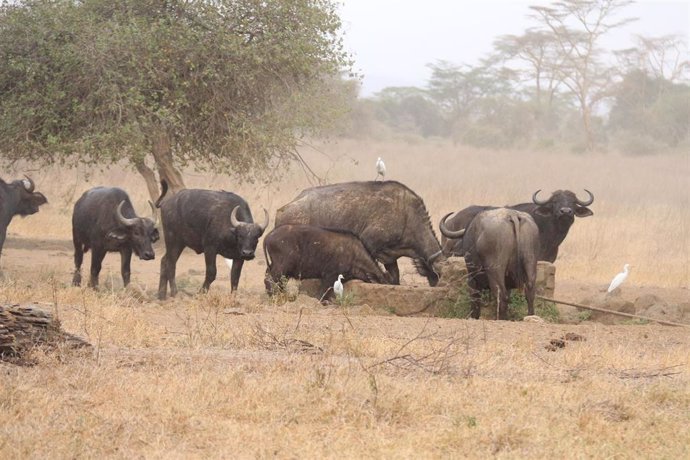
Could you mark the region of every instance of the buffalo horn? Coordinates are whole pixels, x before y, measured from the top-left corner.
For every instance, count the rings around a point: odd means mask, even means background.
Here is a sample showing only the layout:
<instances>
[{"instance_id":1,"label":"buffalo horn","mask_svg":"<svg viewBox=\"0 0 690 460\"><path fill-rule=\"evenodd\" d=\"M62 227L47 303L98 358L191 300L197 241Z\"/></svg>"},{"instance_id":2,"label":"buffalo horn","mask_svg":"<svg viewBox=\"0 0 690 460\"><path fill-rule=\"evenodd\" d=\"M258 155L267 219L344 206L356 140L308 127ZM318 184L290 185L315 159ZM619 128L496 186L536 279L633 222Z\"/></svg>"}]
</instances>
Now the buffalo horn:
<instances>
[{"instance_id":1,"label":"buffalo horn","mask_svg":"<svg viewBox=\"0 0 690 460\"><path fill-rule=\"evenodd\" d=\"M594 200L594 196L593 195L589 190L585 189L585 192L587 192L589 196L589 200L585 202L581 201L580 199L576 197L577 203L581 206L588 206L592 204Z\"/></svg>"},{"instance_id":2,"label":"buffalo horn","mask_svg":"<svg viewBox=\"0 0 690 460\"><path fill-rule=\"evenodd\" d=\"M148 200L148 202L151 208L152 212L152 219L155 227L158 221L158 217L154 203L150 200Z\"/></svg>"},{"instance_id":3,"label":"buffalo horn","mask_svg":"<svg viewBox=\"0 0 690 460\"><path fill-rule=\"evenodd\" d=\"M540 201L542 200L538 200L537 196L541 189L540 189L535 192L534 193L532 197L533 203L539 205L544 205L549 202L548 198L547 200Z\"/></svg>"},{"instance_id":4,"label":"buffalo horn","mask_svg":"<svg viewBox=\"0 0 690 460\"><path fill-rule=\"evenodd\" d=\"M27 175L24 175L27 180L28 179L29 185L27 188L25 183L25 188L29 193L33 193L35 188L35 184L31 178Z\"/></svg>"},{"instance_id":5,"label":"buffalo horn","mask_svg":"<svg viewBox=\"0 0 690 460\"><path fill-rule=\"evenodd\" d=\"M266 229L269 224L269 215L268 211L264 208L265 219L263 224L260 224L260 227L263 233Z\"/></svg>"},{"instance_id":6,"label":"buffalo horn","mask_svg":"<svg viewBox=\"0 0 690 460\"><path fill-rule=\"evenodd\" d=\"M445 227L445 222L449 216L453 214L452 212L444 216L441 220L439 226L441 233L448 238L457 239L463 237L464 234L466 229L462 229L455 231L450 230Z\"/></svg>"},{"instance_id":7,"label":"buffalo horn","mask_svg":"<svg viewBox=\"0 0 690 460\"><path fill-rule=\"evenodd\" d=\"M123 216L121 211L123 206L126 200L122 200L119 204L117 208L116 213L118 220L121 224L127 227L133 226L136 222L136 218L126 218Z\"/></svg>"},{"instance_id":8,"label":"buffalo horn","mask_svg":"<svg viewBox=\"0 0 690 460\"><path fill-rule=\"evenodd\" d=\"M231 223L233 227L239 227L243 222L238 221L236 217L236 214L239 208L239 205L233 209L233 210L230 217L231 217Z\"/></svg>"}]
</instances>

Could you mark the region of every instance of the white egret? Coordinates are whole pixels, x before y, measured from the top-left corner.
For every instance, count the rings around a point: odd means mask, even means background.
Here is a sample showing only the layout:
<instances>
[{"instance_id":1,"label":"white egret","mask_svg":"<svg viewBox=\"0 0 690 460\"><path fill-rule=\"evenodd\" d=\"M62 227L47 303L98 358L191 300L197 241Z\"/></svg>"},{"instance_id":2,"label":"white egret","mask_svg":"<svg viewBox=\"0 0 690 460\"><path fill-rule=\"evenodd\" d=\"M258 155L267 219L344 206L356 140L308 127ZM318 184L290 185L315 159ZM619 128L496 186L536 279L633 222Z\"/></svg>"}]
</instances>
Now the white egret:
<instances>
[{"instance_id":1,"label":"white egret","mask_svg":"<svg viewBox=\"0 0 690 460\"><path fill-rule=\"evenodd\" d=\"M340 274L335 282L333 286L333 290L338 299L342 298L344 290L343 284L342 284L341 280L344 278L342 274Z\"/></svg>"},{"instance_id":2,"label":"white egret","mask_svg":"<svg viewBox=\"0 0 690 460\"><path fill-rule=\"evenodd\" d=\"M383 181L385 178L386 171L386 167L381 157L378 157L376 164L377 175L376 179L377 181L380 175Z\"/></svg>"},{"instance_id":3,"label":"white egret","mask_svg":"<svg viewBox=\"0 0 690 460\"><path fill-rule=\"evenodd\" d=\"M625 264L622 272L617 274L613 279L607 291L609 293L617 288L625 281L628 276L629 272L629 264Z\"/></svg>"}]
</instances>

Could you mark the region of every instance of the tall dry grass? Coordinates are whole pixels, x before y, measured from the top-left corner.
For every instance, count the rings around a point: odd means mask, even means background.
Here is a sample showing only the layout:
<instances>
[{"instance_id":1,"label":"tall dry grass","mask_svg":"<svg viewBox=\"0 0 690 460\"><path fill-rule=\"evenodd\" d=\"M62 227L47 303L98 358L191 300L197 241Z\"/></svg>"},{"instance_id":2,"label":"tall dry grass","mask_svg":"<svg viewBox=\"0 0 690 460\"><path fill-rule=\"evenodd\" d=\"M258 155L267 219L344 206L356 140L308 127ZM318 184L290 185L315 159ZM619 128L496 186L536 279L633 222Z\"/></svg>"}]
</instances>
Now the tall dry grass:
<instances>
[{"instance_id":1,"label":"tall dry grass","mask_svg":"<svg viewBox=\"0 0 690 460\"><path fill-rule=\"evenodd\" d=\"M595 194L594 217L577 219L561 249L557 263L560 279L573 279L604 284L628 262L633 268L628 284L690 288L690 154L628 157L612 153L574 154L545 151L495 151L456 146L444 141L379 142L340 141L304 147L302 153L316 173L327 183L354 180L372 180L375 176L374 162L379 155L387 162L388 178L404 182L423 197L435 223L446 213L473 204L511 204L529 201L534 190L541 189L547 194L557 189L570 189L586 197L582 189L587 188ZM37 215L14 221L9 230L18 236L70 239L70 218L73 204L83 191L93 186L103 184L120 186L129 191L140 213L148 212L146 189L138 174L123 168L113 168L103 171L82 169L64 170L48 167L33 173L39 188L45 192L51 202ZM238 184L225 176L187 172L187 186L205 188L221 188L238 192L246 198L255 212L263 205L272 213L313 182L297 169L285 175L283 180L267 185Z\"/></svg>"}]
</instances>

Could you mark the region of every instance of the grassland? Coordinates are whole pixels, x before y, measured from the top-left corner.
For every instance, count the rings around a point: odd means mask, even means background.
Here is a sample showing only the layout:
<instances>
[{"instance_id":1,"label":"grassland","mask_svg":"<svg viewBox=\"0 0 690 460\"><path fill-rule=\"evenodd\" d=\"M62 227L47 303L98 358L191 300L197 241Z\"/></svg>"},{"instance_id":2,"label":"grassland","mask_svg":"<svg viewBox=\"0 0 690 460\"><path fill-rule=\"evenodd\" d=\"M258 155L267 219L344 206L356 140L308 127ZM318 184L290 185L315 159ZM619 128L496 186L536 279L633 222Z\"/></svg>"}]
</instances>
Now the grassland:
<instances>
[{"instance_id":1,"label":"grassland","mask_svg":"<svg viewBox=\"0 0 690 460\"><path fill-rule=\"evenodd\" d=\"M528 458L637 457L686 458L690 455L690 335L687 330L651 325L607 326L595 323L568 325L396 317L360 304L346 308L324 307L305 296L285 305L268 300L262 292L262 260L248 263L237 295L229 296L226 274L221 273L208 295L196 295L203 267L202 257L185 252L178 272L187 293L167 302L154 301L158 262L133 261L133 290L118 289L118 257L107 256L100 293L71 287L70 218L72 205L84 189L101 183L126 187L142 214L147 210L145 188L137 175L118 167L104 172L46 169L31 174L51 202L37 215L13 221L2 261L5 278L0 284L0 303L36 302L60 317L65 329L88 339L95 348L90 352L36 350L31 368L0 363L0 458L203 458L388 457L405 458L474 457ZM473 203L512 203L527 200L536 189L589 189L595 194L594 217L577 220L557 259L558 279L602 287L627 261L634 269L628 282L633 289L666 288L681 298L687 295L690 236L690 165L686 156L628 158L613 154L559 155L548 153L481 151L439 143L366 144L349 142L317 146L304 152L319 175L329 181L373 179L376 156L385 158L390 178L406 183L423 197L435 222L445 213ZM243 195L256 211L263 205L272 213L309 183L303 175L292 173L279 183L260 187L235 183L226 177L189 173L188 186L231 189ZM545 347L570 331L584 338L551 352ZM407 270L403 281L415 279Z\"/></svg>"}]
</instances>

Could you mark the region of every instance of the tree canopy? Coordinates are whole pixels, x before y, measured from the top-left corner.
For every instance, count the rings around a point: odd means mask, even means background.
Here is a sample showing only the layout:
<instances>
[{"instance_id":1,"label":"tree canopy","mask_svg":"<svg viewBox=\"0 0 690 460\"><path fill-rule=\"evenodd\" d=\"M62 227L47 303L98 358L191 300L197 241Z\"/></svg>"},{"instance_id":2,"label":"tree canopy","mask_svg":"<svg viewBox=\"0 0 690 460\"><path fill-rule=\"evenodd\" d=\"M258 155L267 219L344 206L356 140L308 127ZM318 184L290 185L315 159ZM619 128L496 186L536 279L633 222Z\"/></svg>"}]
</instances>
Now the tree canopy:
<instances>
[{"instance_id":1,"label":"tree canopy","mask_svg":"<svg viewBox=\"0 0 690 460\"><path fill-rule=\"evenodd\" d=\"M248 179L272 175L281 165L296 158L296 149L300 136L317 132L338 114L339 86L332 83L351 65L339 39L340 20L332 0L116 0L21 0L0 6L0 153L6 161L25 159L74 164L78 162L106 163L127 159L155 186L151 164L176 188L184 186L179 168L191 165L198 169L210 168Z\"/></svg>"}]
</instances>

